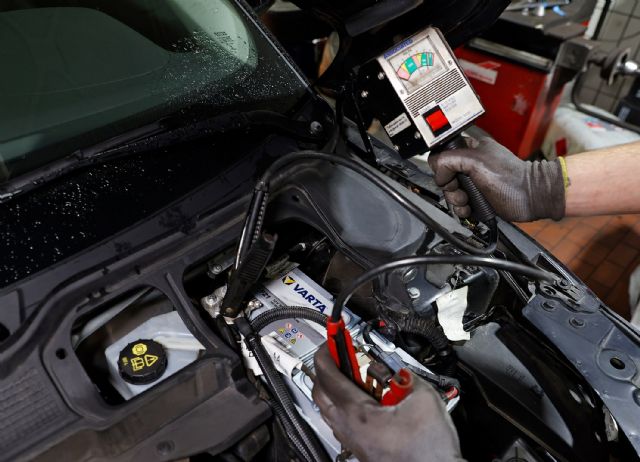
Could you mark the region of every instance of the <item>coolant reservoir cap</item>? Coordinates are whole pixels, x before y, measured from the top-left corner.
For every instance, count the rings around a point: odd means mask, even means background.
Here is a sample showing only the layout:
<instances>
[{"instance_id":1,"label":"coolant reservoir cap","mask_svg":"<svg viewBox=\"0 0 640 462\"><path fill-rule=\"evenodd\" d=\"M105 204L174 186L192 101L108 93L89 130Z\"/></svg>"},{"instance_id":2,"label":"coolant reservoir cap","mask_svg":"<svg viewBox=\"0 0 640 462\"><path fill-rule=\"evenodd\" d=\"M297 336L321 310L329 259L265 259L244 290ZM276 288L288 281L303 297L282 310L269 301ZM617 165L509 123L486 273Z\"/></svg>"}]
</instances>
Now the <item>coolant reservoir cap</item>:
<instances>
[{"instance_id":1,"label":"coolant reservoir cap","mask_svg":"<svg viewBox=\"0 0 640 462\"><path fill-rule=\"evenodd\" d=\"M119 354L118 367L121 377L127 382L133 384L140 385L152 383L161 377L167 368L167 355L162 345L155 341L150 339L140 339L128 344Z\"/></svg>"}]
</instances>

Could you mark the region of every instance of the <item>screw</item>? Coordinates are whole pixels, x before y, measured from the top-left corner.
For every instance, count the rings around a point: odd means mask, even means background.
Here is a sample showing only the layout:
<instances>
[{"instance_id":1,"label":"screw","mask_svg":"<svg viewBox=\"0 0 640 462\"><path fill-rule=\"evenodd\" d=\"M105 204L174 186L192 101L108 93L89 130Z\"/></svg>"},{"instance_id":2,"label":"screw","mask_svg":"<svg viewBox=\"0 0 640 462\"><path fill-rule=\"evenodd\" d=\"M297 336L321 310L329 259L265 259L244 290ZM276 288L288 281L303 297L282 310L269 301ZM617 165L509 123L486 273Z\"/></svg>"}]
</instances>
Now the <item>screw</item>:
<instances>
[{"instance_id":1,"label":"screw","mask_svg":"<svg viewBox=\"0 0 640 462\"><path fill-rule=\"evenodd\" d=\"M571 318L570 321L569 321L572 326L578 328L584 327L585 323L584 320L577 318Z\"/></svg>"},{"instance_id":2,"label":"screw","mask_svg":"<svg viewBox=\"0 0 640 462\"><path fill-rule=\"evenodd\" d=\"M411 299L415 299L419 298L421 294L419 289L415 287L409 287L407 290L408 294Z\"/></svg>"},{"instance_id":3,"label":"screw","mask_svg":"<svg viewBox=\"0 0 640 462\"><path fill-rule=\"evenodd\" d=\"M223 269L223 267L219 264L215 264L210 267L210 269L211 273L215 275L222 273Z\"/></svg>"},{"instance_id":4,"label":"screw","mask_svg":"<svg viewBox=\"0 0 640 462\"><path fill-rule=\"evenodd\" d=\"M218 299L219 298L215 295L208 295L210 296L206 296L203 301L205 305L209 307L213 307L217 301Z\"/></svg>"},{"instance_id":5,"label":"screw","mask_svg":"<svg viewBox=\"0 0 640 462\"><path fill-rule=\"evenodd\" d=\"M415 132L414 137L416 140L421 139L421 134L419 132Z\"/></svg>"},{"instance_id":6,"label":"screw","mask_svg":"<svg viewBox=\"0 0 640 462\"><path fill-rule=\"evenodd\" d=\"M363 98L367 98L369 94L369 92L365 90L362 91L360 96Z\"/></svg>"},{"instance_id":7,"label":"screw","mask_svg":"<svg viewBox=\"0 0 640 462\"><path fill-rule=\"evenodd\" d=\"M384 72L379 72L377 76L379 80L383 80L385 79L385 75Z\"/></svg>"},{"instance_id":8,"label":"screw","mask_svg":"<svg viewBox=\"0 0 640 462\"><path fill-rule=\"evenodd\" d=\"M225 315L230 316L234 314L234 309L231 307L226 307L224 311Z\"/></svg>"},{"instance_id":9,"label":"screw","mask_svg":"<svg viewBox=\"0 0 640 462\"><path fill-rule=\"evenodd\" d=\"M415 268L410 268L403 274L401 280L405 283L407 283L411 281L416 278L417 273L417 269Z\"/></svg>"},{"instance_id":10,"label":"screw","mask_svg":"<svg viewBox=\"0 0 640 462\"><path fill-rule=\"evenodd\" d=\"M316 135L318 135L322 133L324 128L320 122L316 121L312 121L310 125L310 130L311 134Z\"/></svg>"},{"instance_id":11,"label":"screw","mask_svg":"<svg viewBox=\"0 0 640 462\"><path fill-rule=\"evenodd\" d=\"M556 285L561 288L566 289L570 287L570 283L565 279L560 279L556 280Z\"/></svg>"}]
</instances>

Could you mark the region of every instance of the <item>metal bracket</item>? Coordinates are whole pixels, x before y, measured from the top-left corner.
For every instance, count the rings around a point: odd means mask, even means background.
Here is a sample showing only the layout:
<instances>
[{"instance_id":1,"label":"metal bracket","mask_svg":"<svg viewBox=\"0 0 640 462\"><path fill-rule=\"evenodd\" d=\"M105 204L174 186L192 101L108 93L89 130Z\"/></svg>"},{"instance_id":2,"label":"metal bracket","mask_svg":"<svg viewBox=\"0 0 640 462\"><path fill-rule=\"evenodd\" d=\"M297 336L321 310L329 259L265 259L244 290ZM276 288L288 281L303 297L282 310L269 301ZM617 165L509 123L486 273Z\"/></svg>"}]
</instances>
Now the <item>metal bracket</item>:
<instances>
[{"instance_id":1,"label":"metal bracket","mask_svg":"<svg viewBox=\"0 0 640 462\"><path fill-rule=\"evenodd\" d=\"M565 279L558 278L553 283L541 282L538 285L540 291L545 297L560 301L567 307L573 311L578 312L585 312L589 313L597 311L600 305L598 299L587 291L589 290L584 286L578 286ZM543 304L543 308L554 307L552 300L548 300Z\"/></svg>"}]
</instances>

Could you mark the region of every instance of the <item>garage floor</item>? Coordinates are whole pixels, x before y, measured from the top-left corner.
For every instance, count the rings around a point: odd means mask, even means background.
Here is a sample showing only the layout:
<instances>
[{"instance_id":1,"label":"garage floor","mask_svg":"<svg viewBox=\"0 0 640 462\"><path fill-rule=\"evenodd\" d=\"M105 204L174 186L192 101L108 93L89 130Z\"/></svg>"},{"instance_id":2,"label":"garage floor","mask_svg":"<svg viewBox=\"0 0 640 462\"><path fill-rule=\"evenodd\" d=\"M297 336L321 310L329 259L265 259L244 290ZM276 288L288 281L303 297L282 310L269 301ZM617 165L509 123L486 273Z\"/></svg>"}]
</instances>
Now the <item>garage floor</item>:
<instances>
[{"instance_id":1,"label":"garage floor","mask_svg":"<svg viewBox=\"0 0 640 462\"><path fill-rule=\"evenodd\" d=\"M567 218L558 222L544 220L519 225L572 270L607 304L626 319L630 318L628 295L628 286L629 276L640 263L640 215L624 215L581 218Z\"/></svg>"}]
</instances>

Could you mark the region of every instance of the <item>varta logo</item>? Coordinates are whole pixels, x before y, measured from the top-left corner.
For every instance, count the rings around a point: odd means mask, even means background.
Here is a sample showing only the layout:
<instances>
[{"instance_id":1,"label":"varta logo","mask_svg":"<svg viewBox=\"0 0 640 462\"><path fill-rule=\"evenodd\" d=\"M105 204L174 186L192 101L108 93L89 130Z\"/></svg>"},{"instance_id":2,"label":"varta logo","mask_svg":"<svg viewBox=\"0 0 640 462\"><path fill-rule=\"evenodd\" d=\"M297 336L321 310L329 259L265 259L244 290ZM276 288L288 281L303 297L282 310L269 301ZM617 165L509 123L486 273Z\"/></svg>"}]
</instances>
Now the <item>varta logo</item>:
<instances>
[{"instance_id":1,"label":"varta logo","mask_svg":"<svg viewBox=\"0 0 640 462\"><path fill-rule=\"evenodd\" d=\"M293 290L298 294L306 301L322 313L327 309L327 306L315 296L311 294L309 290L297 283L294 279L289 276L285 276L282 280L284 284L289 286L293 286Z\"/></svg>"}]
</instances>

